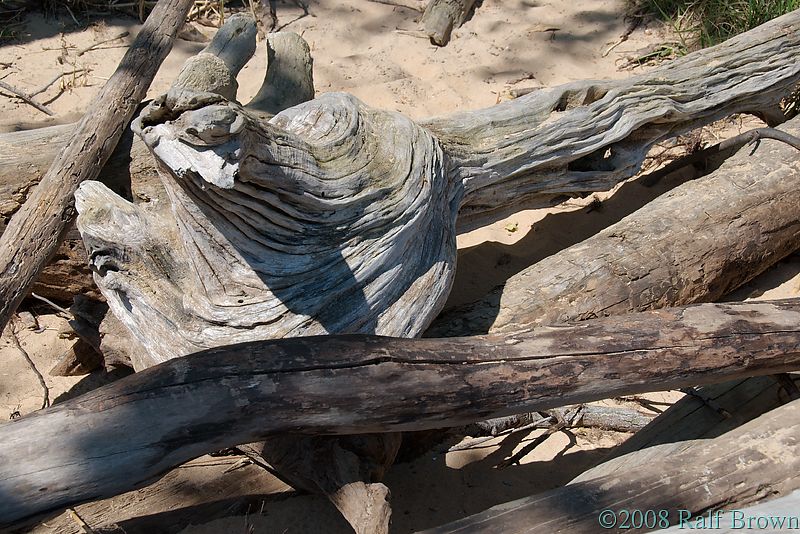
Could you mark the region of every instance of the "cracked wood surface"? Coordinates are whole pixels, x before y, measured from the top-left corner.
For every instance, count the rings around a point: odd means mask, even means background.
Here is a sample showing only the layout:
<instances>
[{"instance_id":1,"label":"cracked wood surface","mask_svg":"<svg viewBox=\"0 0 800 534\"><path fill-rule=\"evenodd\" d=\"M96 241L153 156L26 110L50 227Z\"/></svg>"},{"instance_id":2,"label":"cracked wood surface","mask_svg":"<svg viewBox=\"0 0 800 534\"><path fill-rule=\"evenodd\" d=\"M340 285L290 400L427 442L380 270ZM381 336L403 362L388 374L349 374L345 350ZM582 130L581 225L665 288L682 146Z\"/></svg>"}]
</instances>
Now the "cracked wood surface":
<instances>
[{"instance_id":1,"label":"cracked wood surface","mask_svg":"<svg viewBox=\"0 0 800 534\"><path fill-rule=\"evenodd\" d=\"M0 521L8 522L50 509L111 495L141 486L172 467L204 453L278 433L350 434L456 426L499 416L611 397L792 370L800 364L800 298L781 301L700 305L591 320L574 325L543 327L518 335L429 340L396 339L367 336L333 336L262 341L217 348L155 366L73 400L0 426ZM42 440L41 435L59 435L59 440Z\"/></svg>"},{"instance_id":2,"label":"cracked wood surface","mask_svg":"<svg viewBox=\"0 0 800 534\"><path fill-rule=\"evenodd\" d=\"M421 334L442 307L454 275L456 218L469 220L475 212L517 206L521 199L608 187L634 173L650 144L731 113L774 106L798 79L800 68L793 53L800 43L800 12L791 13L713 48L695 53L641 76L619 82L582 82L542 91L494 107L417 124L398 114L372 109L348 94L328 94L285 110L267 120L257 112L209 92L170 97L147 108L136 127L156 156L172 208L172 216L151 216L146 206L132 206L97 183L87 183L77 192L78 226L88 247L97 282L115 314L148 349L137 368L214 346L273 337L355 332L412 337ZM763 266L779 258L782 243L769 239L752 254L764 256ZM666 234L674 218L661 220L653 230ZM700 275L697 286L718 281ZM493 198L489 204L478 202L484 192ZM646 281L664 287L673 280ZM763 238L752 228L735 228Z\"/></svg>"}]
</instances>

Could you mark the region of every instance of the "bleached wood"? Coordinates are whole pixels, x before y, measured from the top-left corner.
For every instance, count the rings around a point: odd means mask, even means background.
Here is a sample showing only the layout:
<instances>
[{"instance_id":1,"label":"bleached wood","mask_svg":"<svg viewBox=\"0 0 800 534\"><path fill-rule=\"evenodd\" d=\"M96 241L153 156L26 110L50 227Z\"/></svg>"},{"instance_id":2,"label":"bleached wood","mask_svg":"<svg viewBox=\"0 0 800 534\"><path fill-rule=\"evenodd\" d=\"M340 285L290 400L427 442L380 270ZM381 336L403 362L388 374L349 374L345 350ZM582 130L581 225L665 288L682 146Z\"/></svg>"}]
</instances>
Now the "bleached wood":
<instances>
[{"instance_id":1,"label":"bleached wood","mask_svg":"<svg viewBox=\"0 0 800 534\"><path fill-rule=\"evenodd\" d=\"M25 204L13 215L0 239L0 328L4 328L12 314L59 245L65 230L74 216L73 195L81 181L95 178L115 147L123 128L144 96L161 63L166 56L191 4L191 0L161 0L156 6L114 73L90 104L89 111L82 119L68 142Z\"/></svg>"},{"instance_id":2,"label":"bleached wood","mask_svg":"<svg viewBox=\"0 0 800 534\"><path fill-rule=\"evenodd\" d=\"M732 510L776 496L787 495L800 487L797 470L800 465L800 400L790 403L713 440L700 440L691 443L682 451L663 454L644 465L626 471L568 484L564 487L496 506L485 511L427 531L423 534L446 534L465 533L488 534L536 532L540 531L573 533L624 532L634 529L624 524L625 514L622 510L667 511L665 523L652 522L649 526L657 527L634 530L638 532L655 530L660 527L681 526L680 509L691 515L705 515L710 510ZM610 510L619 519L606 529L601 527L599 521L604 510ZM758 506L768 514L778 510L790 511L785 501L778 506ZM715 532L726 527L726 522L706 522L705 528ZM685 522L682 529L674 531L686 532L690 528ZM637 519L627 521L638 526Z\"/></svg>"},{"instance_id":3,"label":"bleached wood","mask_svg":"<svg viewBox=\"0 0 800 534\"><path fill-rule=\"evenodd\" d=\"M534 324L550 324L662 307L717 300L800 247L800 221L796 215L800 202L800 153L793 147L774 141L764 140L756 150L746 146L710 175L688 182L661 196L627 217L587 239L543 260L513 276L482 299L449 311L441 316L425 335L433 337L509 332ZM800 118L795 118L780 128L787 132L800 136Z\"/></svg>"}]
</instances>

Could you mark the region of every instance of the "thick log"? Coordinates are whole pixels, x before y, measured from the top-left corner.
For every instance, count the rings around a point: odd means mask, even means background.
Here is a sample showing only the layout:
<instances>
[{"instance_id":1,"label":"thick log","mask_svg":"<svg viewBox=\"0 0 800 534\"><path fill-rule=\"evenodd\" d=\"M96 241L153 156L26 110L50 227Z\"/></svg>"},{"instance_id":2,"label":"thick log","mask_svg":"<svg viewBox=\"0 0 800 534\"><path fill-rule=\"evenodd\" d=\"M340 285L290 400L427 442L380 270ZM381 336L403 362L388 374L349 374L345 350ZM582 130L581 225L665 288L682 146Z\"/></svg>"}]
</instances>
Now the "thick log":
<instances>
[{"instance_id":1,"label":"thick log","mask_svg":"<svg viewBox=\"0 0 800 534\"><path fill-rule=\"evenodd\" d=\"M730 510L777 495L785 495L800 487L800 402L794 401L716 439L696 441L680 453L662 455L645 466L585 481L573 483L561 488L501 505L438 528L427 530L424 534L531 532L545 527L548 532L584 533L646 531L679 525L682 511L686 517L716 509ZM632 527L638 519L627 517L622 510L666 510L664 521L657 515L650 518L650 528L638 529ZM715 528L721 524L706 522L705 528ZM687 525L698 526L693 520Z\"/></svg>"},{"instance_id":2,"label":"thick log","mask_svg":"<svg viewBox=\"0 0 800 534\"><path fill-rule=\"evenodd\" d=\"M438 318L426 335L432 337L455 336L489 332L508 332L536 324L551 324L689 303L714 301L756 276L781 259L800 248L800 219L796 216L800 202L800 151L781 142L764 140L754 152L751 147L743 148L710 175L681 185L615 224L584 241L549 257L515 275L479 301L449 311ZM800 117L780 127L788 133L800 136Z\"/></svg>"},{"instance_id":3,"label":"thick log","mask_svg":"<svg viewBox=\"0 0 800 534\"><path fill-rule=\"evenodd\" d=\"M73 195L82 181L96 177L115 147L123 129L130 119L171 47L172 43L192 4L192 0L161 0L156 6L136 39L126 53L116 71L89 106L90 112L84 116L67 144L23 206L14 214L0 239L0 328L4 328L12 314L61 242L64 231L74 215Z\"/></svg>"},{"instance_id":4,"label":"thick log","mask_svg":"<svg viewBox=\"0 0 800 534\"><path fill-rule=\"evenodd\" d=\"M49 509L107 496L139 486L174 466L208 451L255 440L272 433L348 434L458 426L488 418L635 393L791 370L800 365L800 299L772 302L701 305L594 320L571 326L537 328L534 332L505 337L483 336L459 339L419 340L358 336L333 336L264 341L217 348L152 367L78 398L0 426L0 521L8 522ZM58 435L59 440L43 440L42 435Z\"/></svg>"},{"instance_id":5,"label":"thick log","mask_svg":"<svg viewBox=\"0 0 800 534\"><path fill-rule=\"evenodd\" d=\"M458 28L464 23L475 4L475 0L430 0L423 14L422 23L426 33L434 44L441 46L445 46L449 41L453 30Z\"/></svg>"}]
</instances>

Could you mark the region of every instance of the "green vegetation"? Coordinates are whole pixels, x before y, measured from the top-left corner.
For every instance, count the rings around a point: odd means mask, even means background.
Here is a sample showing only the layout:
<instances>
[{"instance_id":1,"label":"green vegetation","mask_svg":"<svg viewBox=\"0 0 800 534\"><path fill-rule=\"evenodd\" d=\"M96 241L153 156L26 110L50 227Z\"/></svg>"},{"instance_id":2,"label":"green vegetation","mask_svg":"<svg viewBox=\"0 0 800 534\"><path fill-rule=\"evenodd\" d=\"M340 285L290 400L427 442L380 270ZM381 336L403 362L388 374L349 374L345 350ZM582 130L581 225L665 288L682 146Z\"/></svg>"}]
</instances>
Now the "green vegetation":
<instances>
[{"instance_id":1,"label":"green vegetation","mask_svg":"<svg viewBox=\"0 0 800 534\"><path fill-rule=\"evenodd\" d=\"M667 22L674 30L680 40L680 48L685 52L719 43L735 35L747 31L776 17L800 8L800 0L629 0L633 11L639 16L651 16Z\"/></svg>"}]
</instances>

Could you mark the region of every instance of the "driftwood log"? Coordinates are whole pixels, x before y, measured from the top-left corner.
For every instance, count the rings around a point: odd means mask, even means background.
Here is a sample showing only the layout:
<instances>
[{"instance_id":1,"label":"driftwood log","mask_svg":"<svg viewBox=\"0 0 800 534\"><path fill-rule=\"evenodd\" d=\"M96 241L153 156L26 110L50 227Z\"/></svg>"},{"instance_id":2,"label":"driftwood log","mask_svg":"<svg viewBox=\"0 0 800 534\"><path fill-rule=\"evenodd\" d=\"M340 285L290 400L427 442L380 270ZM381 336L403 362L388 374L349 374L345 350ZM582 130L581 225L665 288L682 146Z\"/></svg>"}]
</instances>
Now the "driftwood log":
<instances>
[{"instance_id":1,"label":"driftwood log","mask_svg":"<svg viewBox=\"0 0 800 534\"><path fill-rule=\"evenodd\" d=\"M681 509L686 517L707 514L708 510L731 510L778 495L785 495L800 487L800 455L800 401L794 401L718 438L693 442L681 452L650 459L649 463L623 472L571 483L565 487L490 508L486 511L425 532L425 534L531 532L544 528L549 532L587 533L606 532L644 532L671 526L680 526ZM621 510L666 510L665 522L659 522L662 516L649 517L650 528L631 528L639 525L637 518L628 516ZM686 521L683 531L699 524ZM707 522L705 528L714 528L715 524Z\"/></svg>"},{"instance_id":2,"label":"driftwood log","mask_svg":"<svg viewBox=\"0 0 800 534\"><path fill-rule=\"evenodd\" d=\"M800 219L796 216L800 202L800 151L783 143L765 140L755 149L745 147L709 175L683 184L596 235L545 259L513 276L481 300L449 311L438 318L426 335L433 337L509 332L534 324L551 324L677 305L716 300L753 278L778 261L800 248ZM780 127L789 134L800 135L800 118L795 118Z\"/></svg>"},{"instance_id":3,"label":"driftwood log","mask_svg":"<svg viewBox=\"0 0 800 534\"><path fill-rule=\"evenodd\" d=\"M95 178L115 147L123 128L132 117L136 107L144 96L161 63L167 55L192 3L192 0L160 0L113 75L89 105L89 111L80 122L68 142L23 206L12 217L0 238L0 329L4 328L13 313L60 244L65 230L74 216L73 195L82 181Z\"/></svg>"},{"instance_id":4,"label":"driftwood log","mask_svg":"<svg viewBox=\"0 0 800 534\"><path fill-rule=\"evenodd\" d=\"M707 304L591 320L571 326L544 327L514 336L480 336L459 339L415 340L360 336L334 336L263 341L218 348L163 363L78 398L0 426L0 521L8 522L43 511L125 491L144 484L174 466L206 452L258 439L271 433L301 432L332 434L379 432L457 426L493 417L635 393L791 370L800 366L800 299L757 303ZM59 436L58 440L42 440L43 435Z\"/></svg>"},{"instance_id":5,"label":"driftwood log","mask_svg":"<svg viewBox=\"0 0 800 534\"><path fill-rule=\"evenodd\" d=\"M450 40L452 31L458 28L466 21L477 0L431 0L428 4L423 14L422 21L425 32L430 38L433 43L440 46L445 46Z\"/></svg>"}]
</instances>

